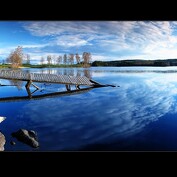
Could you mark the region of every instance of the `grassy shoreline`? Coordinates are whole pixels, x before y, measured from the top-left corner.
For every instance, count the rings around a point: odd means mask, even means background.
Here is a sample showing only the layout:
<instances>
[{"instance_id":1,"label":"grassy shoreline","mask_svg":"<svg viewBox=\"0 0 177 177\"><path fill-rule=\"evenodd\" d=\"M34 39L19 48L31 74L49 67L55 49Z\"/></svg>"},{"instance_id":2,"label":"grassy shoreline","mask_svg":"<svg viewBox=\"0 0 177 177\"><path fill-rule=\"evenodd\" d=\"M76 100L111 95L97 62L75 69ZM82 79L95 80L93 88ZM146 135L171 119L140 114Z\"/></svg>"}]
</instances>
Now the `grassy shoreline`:
<instances>
[{"instance_id":1,"label":"grassy shoreline","mask_svg":"<svg viewBox=\"0 0 177 177\"><path fill-rule=\"evenodd\" d=\"M37 65L27 64L24 64L18 68L66 68L70 67L71 68L76 67L81 68L84 66L82 64L78 64L68 65L60 64L62 65L51 65L53 64L49 65L48 64L44 64L40 65L42 64ZM2 64L1 63L0 68L11 68L10 64Z\"/></svg>"}]
</instances>

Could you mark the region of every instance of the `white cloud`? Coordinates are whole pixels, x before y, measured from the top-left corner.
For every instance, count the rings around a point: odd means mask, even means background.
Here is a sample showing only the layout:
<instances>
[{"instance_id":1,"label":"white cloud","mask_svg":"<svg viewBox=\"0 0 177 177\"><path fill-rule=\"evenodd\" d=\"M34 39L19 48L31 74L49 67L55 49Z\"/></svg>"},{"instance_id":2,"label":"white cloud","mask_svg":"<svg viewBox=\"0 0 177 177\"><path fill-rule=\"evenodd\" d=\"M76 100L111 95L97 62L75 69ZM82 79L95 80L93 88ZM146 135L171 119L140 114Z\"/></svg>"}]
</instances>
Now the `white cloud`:
<instances>
[{"instance_id":1,"label":"white cloud","mask_svg":"<svg viewBox=\"0 0 177 177\"><path fill-rule=\"evenodd\" d=\"M48 46L54 45L58 45L65 48L76 47L80 47L90 45L95 46L95 48L98 48L106 53L117 55L117 59L137 58L146 59L156 59L177 58L177 54L176 50L177 46L177 37L175 33L177 25L177 21L111 21L47 21L37 22L24 22L23 27L33 35L43 37L51 37ZM31 47L34 48L47 46L47 45L43 45L32 45ZM113 57L108 59L114 60ZM97 55L100 55L98 51Z\"/></svg>"},{"instance_id":2,"label":"white cloud","mask_svg":"<svg viewBox=\"0 0 177 177\"><path fill-rule=\"evenodd\" d=\"M50 45L48 44L29 44L27 45L20 45L24 48L40 48L45 47Z\"/></svg>"},{"instance_id":3,"label":"white cloud","mask_svg":"<svg viewBox=\"0 0 177 177\"><path fill-rule=\"evenodd\" d=\"M43 53L42 48L47 46L50 44L23 44L25 45L21 44L23 45L19 45L22 46L24 55L26 53L30 54L32 61L34 58L34 60L39 58L44 55L45 56L46 56L50 54L54 54L52 55L57 54L58 56L58 53L51 52L51 53L44 52ZM16 46L11 46L9 47L5 47L0 49L0 55L2 58L6 58L10 53L10 52L15 50L18 47ZM27 52L25 51L26 49L31 50L33 50L29 52L29 51Z\"/></svg>"},{"instance_id":4,"label":"white cloud","mask_svg":"<svg viewBox=\"0 0 177 177\"><path fill-rule=\"evenodd\" d=\"M106 61L113 60L117 60L120 58L111 56L104 54L99 54L93 53L92 56L92 61L97 61L95 60L100 61Z\"/></svg>"},{"instance_id":5,"label":"white cloud","mask_svg":"<svg viewBox=\"0 0 177 177\"><path fill-rule=\"evenodd\" d=\"M69 47L80 46L89 45L88 41L82 38L78 35L63 35L56 38L56 44L60 46L67 47L65 48Z\"/></svg>"},{"instance_id":6,"label":"white cloud","mask_svg":"<svg viewBox=\"0 0 177 177\"><path fill-rule=\"evenodd\" d=\"M9 53L16 48L13 47L7 47L5 48L1 48L0 51L0 55L4 55L11 54Z\"/></svg>"}]
</instances>

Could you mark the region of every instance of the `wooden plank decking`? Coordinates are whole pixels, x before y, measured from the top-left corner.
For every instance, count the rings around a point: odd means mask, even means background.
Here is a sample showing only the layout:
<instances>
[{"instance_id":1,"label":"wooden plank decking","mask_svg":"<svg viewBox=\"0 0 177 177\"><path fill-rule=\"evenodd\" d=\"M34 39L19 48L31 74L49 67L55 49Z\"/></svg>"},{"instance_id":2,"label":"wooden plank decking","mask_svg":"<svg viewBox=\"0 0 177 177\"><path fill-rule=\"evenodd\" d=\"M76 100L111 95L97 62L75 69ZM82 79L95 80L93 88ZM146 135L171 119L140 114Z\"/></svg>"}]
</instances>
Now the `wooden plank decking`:
<instances>
[{"instance_id":1,"label":"wooden plank decking","mask_svg":"<svg viewBox=\"0 0 177 177\"><path fill-rule=\"evenodd\" d=\"M0 98L0 101L10 101L26 99L30 99L34 98L36 99L44 97L60 95L66 95L71 94L80 93L84 91L88 91L90 89L100 87L106 87L108 86L115 87L114 85L102 84L99 83L84 76L81 77L79 76L60 75L56 74L46 74L30 73L18 71L6 70L0 70L0 79L17 80L23 81L27 81L27 84L25 85L28 96L16 97ZM66 90L68 91L61 92L57 92L50 94L46 94L34 96L31 95L37 90L41 89L37 86L32 83L34 82L39 82L52 83L63 84L66 86ZM33 85L36 89L36 90L32 92L30 90L30 85ZM86 88L82 88L82 90L79 86L82 85L89 86L91 87ZM75 85L76 89L77 90L71 90L71 85ZM1 85L0 83L0 86L4 86L5 85Z\"/></svg>"},{"instance_id":2,"label":"wooden plank decking","mask_svg":"<svg viewBox=\"0 0 177 177\"><path fill-rule=\"evenodd\" d=\"M23 81L41 82L56 83L60 84L77 85L84 85L91 86L95 85L94 83L89 80L90 79L84 76L80 77L81 76L70 76L66 75L50 74L45 74L31 73L27 73L19 71L15 71L1 70L0 73L0 79L20 80Z\"/></svg>"}]
</instances>

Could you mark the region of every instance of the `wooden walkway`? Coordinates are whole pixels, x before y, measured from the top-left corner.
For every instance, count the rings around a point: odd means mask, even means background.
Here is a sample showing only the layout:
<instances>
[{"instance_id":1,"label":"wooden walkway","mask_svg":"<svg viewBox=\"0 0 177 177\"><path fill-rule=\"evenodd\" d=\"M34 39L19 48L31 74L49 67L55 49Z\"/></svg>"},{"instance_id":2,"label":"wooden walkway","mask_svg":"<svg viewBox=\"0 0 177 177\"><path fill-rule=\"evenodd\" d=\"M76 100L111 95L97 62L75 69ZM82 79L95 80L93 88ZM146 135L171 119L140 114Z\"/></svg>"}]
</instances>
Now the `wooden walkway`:
<instances>
[{"instance_id":1,"label":"wooden walkway","mask_svg":"<svg viewBox=\"0 0 177 177\"><path fill-rule=\"evenodd\" d=\"M6 70L0 70L0 79L17 80L23 81L27 81L27 84L25 85L28 96L27 96L0 98L0 102L3 101L19 101L25 99L38 99L46 97L59 96L74 94L81 93L89 90L93 88L102 87L108 87L106 86L117 87L113 85L103 84L99 83L84 76L81 77L79 76L60 75L56 74L46 74L30 73L18 71ZM63 84L66 86L66 90L68 91L60 92L55 92L50 94L34 95L32 94L41 88L39 88L39 87L32 83L35 82L39 82L50 83ZM33 85L36 89L35 91L31 92L30 89L30 85ZM77 90L71 90L71 85L75 85L76 89ZM78 86L82 85L89 86L88 88L81 88ZM7 85L1 85L0 83L0 86L9 86Z\"/></svg>"},{"instance_id":2,"label":"wooden walkway","mask_svg":"<svg viewBox=\"0 0 177 177\"><path fill-rule=\"evenodd\" d=\"M90 81L89 78L88 78L84 76L80 77L64 75L50 74L44 74L32 73L28 73L17 71L0 70L0 79L20 80L23 81L40 82L55 83L69 85L81 85L94 86L95 84L95 83Z\"/></svg>"}]
</instances>

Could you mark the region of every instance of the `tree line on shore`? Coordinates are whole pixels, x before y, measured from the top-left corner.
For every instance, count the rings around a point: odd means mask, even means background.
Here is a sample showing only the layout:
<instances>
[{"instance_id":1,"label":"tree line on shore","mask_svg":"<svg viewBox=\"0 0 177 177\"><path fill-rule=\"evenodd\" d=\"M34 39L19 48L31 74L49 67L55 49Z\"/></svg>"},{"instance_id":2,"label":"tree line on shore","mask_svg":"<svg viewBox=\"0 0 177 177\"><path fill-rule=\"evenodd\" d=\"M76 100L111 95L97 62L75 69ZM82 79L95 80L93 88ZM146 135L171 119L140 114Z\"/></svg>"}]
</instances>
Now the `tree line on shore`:
<instances>
[{"instance_id":1,"label":"tree line on shore","mask_svg":"<svg viewBox=\"0 0 177 177\"><path fill-rule=\"evenodd\" d=\"M117 67L122 66L177 66L177 59L165 59L149 60L135 59L127 60L107 61L97 61L91 62L92 58L91 53L89 52L83 52L82 55L77 54L79 53L74 54L70 54L58 55L49 55L45 57L41 55L40 64L37 65L43 67L61 67L66 66L64 67L71 66L85 67L96 66L113 66ZM4 60L2 64L9 63L10 67L13 68L18 68L22 66L32 66L31 63L31 58L29 54L24 54L23 52L23 48L19 45L15 50L10 53L6 60L6 63Z\"/></svg>"},{"instance_id":2,"label":"tree line on shore","mask_svg":"<svg viewBox=\"0 0 177 177\"><path fill-rule=\"evenodd\" d=\"M162 59L152 60L141 60L136 59L132 60L125 60L109 61L94 61L92 64L92 66L106 66L108 67L113 66L117 67L124 66L177 66L177 59L164 59L160 60Z\"/></svg>"},{"instance_id":3,"label":"tree line on shore","mask_svg":"<svg viewBox=\"0 0 177 177\"><path fill-rule=\"evenodd\" d=\"M68 65L72 66L74 65L78 65L82 67L90 67L91 65L91 53L89 52L82 52L84 53L80 56L78 53L74 54L66 54L57 56L55 55L49 55L45 58L46 57L41 56L40 63L42 65L48 66L57 65ZM29 54L24 54L23 52L23 48L20 46L19 46L13 51L11 51L11 52L7 58L5 63L9 63L11 68L18 68L22 66L23 65L31 65L31 58ZM3 62L4 64L5 62L5 61Z\"/></svg>"}]
</instances>

